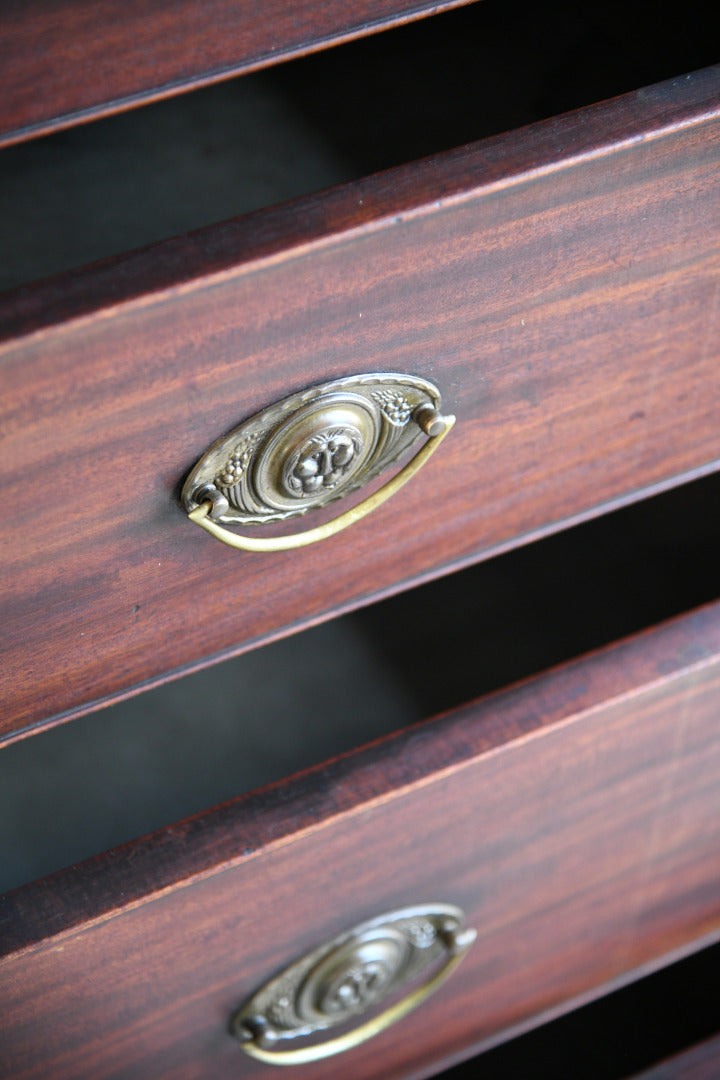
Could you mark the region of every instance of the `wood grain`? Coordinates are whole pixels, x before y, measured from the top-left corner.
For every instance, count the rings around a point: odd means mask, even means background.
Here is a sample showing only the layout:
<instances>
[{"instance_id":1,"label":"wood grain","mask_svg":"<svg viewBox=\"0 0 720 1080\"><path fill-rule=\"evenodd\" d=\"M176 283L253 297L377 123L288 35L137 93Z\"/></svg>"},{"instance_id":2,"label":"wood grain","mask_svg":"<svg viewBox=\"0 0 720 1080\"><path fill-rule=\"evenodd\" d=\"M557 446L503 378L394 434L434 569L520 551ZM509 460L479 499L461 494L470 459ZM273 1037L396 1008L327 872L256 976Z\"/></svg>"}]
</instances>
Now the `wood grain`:
<instances>
[{"instance_id":1,"label":"wood grain","mask_svg":"<svg viewBox=\"0 0 720 1080\"><path fill-rule=\"evenodd\" d=\"M265 0L261 7L246 0L207 0L202 5L190 0L164 0L148 4L140 0L7 0L0 11L0 70L3 76L3 95L0 107L0 146L191 89L457 6L469 0L362 0L351 3L346 0Z\"/></svg>"},{"instance_id":2,"label":"wood grain","mask_svg":"<svg viewBox=\"0 0 720 1080\"><path fill-rule=\"evenodd\" d=\"M159 678L244 648L718 467L720 457L717 312L720 293L719 70L713 69L517 132L11 294L0 300L5 342L0 352L5 387L0 412L5 447L0 476L6 514L2 527L6 586L0 604L4 656L0 729L7 738L88 709ZM422 474L367 522L303 552L242 557L189 525L175 502L180 481L209 443L251 414L285 394L334 377L375 370L406 371L436 380L459 425Z\"/></svg>"},{"instance_id":3,"label":"wood grain","mask_svg":"<svg viewBox=\"0 0 720 1080\"><path fill-rule=\"evenodd\" d=\"M342 1072L352 1078L424 1076L720 936L720 738L716 721L720 687L720 604L716 604L388 739L3 898L1 1075L19 1078L112 1076L193 1078L255 1075L262 1067L244 1059L225 1029L232 1009L261 982L306 949L363 919L406 904L442 900L462 905L480 935L467 960L433 1003L345 1058ZM298 1076L337 1076L332 1060L305 1068Z\"/></svg>"}]
</instances>

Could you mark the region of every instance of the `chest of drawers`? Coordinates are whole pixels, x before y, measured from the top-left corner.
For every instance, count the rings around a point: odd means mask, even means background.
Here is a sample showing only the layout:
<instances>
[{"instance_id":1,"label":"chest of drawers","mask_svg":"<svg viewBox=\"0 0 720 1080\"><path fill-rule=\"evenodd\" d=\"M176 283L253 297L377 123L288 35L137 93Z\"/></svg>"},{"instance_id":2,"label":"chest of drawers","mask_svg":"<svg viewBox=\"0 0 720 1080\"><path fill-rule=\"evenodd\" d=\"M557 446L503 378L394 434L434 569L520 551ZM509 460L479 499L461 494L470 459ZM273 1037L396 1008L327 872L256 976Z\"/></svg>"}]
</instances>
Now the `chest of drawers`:
<instances>
[{"instance_id":1,"label":"chest of drawers","mask_svg":"<svg viewBox=\"0 0 720 1080\"><path fill-rule=\"evenodd\" d=\"M720 248L718 71L711 68L665 82L5 293L2 307L3 466L5 566L2 734L10 742L92 711L129 693L470 565L716 471L719 455L716 321ZM350 1076L421 1076L715 939L720 925L717 692L720 622L712 603L520 682L459 707L289 780L244 796L17 891L4 898L4 1051L11 1076L80 1076L187 1077L251 1075L268 1067L244 1057L227 1030L233 1010L270 976L319 943L384 912L437 900L462 907L479 936L463 965L432 1002L345 1057ZM177 503L183 477L210 443L275 400L328 380L378 371L405 372L436 382L458 425L416 479L364 522L321 544L291 552L241 556L191 527ZM250 22L244 52L134 83L137 95L165 94L173 79L197 83L268 60ZM129 104L130 89L106 76L107 95L92 95L83 79L54 98L70 118ZM432 665L455 612L421 602L412 622L427 626L412 657L418 676ZM380 9L349 26L340 6L331 32L277 38L289 55L412 12ZM47 107L49 95L29 95L5 119L23 135L66 123ZM297 1067L307 1076L331 1075L338 1066L331 1060ZM715 598L709 574L703 592L684 606ZM703 536L716 537L712 503Z\"/></svg>"}]
</instances>

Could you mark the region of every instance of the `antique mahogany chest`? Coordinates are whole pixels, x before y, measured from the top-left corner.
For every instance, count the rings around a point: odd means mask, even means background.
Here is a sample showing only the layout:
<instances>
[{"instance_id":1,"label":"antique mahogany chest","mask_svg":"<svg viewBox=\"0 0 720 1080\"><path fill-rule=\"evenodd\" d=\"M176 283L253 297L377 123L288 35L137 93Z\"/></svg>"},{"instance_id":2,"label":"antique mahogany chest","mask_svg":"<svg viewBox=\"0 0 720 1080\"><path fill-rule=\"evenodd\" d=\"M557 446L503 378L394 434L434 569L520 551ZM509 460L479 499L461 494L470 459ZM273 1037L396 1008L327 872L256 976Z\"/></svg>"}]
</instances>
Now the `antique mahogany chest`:
<instances>
[{"instance_id":1,"label":"antique mahogany chest","mask_svg":"<svg viewBox=\"0 0 720 1080\"><path fill-rule=\"evenodd\" d=\"M720 78L708 30L689 31L687 9L647 33L643 5L624 5L625 24L557 7L404 3L230 3L35 0L0 12L4 97L0 117L9 192L76 154L83 183L78 205L100 206L81 139L98 139L106 163L115 152L110 124L141 125L167 97L192 110L202 140L213 97L255 78L345 140L332 169L262 195L252 212L192 217L127 238L122 224L94 245L92 212L84 234L54 245L8 276L0 300L3 456L2 755L58 726L101 723L100 707L220 661L352 611L374 642L377 669L398 665L417 697L416 714L359 736L339 757L319 749L314 766L214 805L6 894L0 906L0 1076L212 1078L259 1075L297 1042L282 1028L289 1014L319 1017L315 1047L334 1008L343 1033L389 1013L378 988L394 948L412 976L388 1007L422 987L419 954L458 968L427 1002L344 1054L341 1068L352 1078L423 1078L720 939L720 608L717 601L720 235ZM350 382L357 415L369 413L359 388L390 373L436 386L457 424L409 483L345 532L290 550L237 552L194 526L181 503L182 483L208 448L249 418L319 385ZM334 411L309 453L282 474L303 495L349 469L366 435ZM308 953L316 966L273 1001L277 1043L249 1016L244 1051L230 1030L237 1007ZM287 535L333 521L361 492L291 522L247 527L247 535ZM400 385L375 392L383 433L419 414ZM341 728L359 686L352 678L336 692L328 729ZM336 664L330 629L312 664L321 683ZM310 1053L298 1076L335 1076L339 1062ZM301 691L279 661L269 678L300 704ZM233 447L237 478L265 468ZM411 910L405 921L378 931L377 919ZM281 169L284 180L302 169L292 155Z\"/></svg>"}]
</instances>

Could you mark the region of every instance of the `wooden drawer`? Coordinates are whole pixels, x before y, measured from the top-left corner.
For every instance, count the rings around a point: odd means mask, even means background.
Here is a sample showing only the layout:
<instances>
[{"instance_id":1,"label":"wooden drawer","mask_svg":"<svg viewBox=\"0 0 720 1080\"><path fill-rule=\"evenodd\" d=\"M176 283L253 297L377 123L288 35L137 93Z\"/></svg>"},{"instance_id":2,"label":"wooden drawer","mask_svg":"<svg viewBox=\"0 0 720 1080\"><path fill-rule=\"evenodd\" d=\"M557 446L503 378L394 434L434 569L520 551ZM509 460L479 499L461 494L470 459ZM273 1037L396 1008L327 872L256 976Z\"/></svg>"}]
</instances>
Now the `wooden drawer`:
<instances>
[{"instance_id":1,"label":"wooden drawer","mask_svg":"<svg viewBox=\"0 0 720 1080\"><path fill-rule=\"evenodd\" d=\"M503 1080L508 1076L535 1075L538 1080L571 1080L580 1073L590 1080L651 1080L715 1076L718 1049L716 1005L713 990L720 945L711 946L555 1019L485 1053L442 1072L443 1080L471 1080L480 1067L487 1080Z\"/></svg>"},{"instance_id":2,"label":"wooden drawer","mask_svg":"<svg viewBox=\"0 0 720 1080\"><path fill-rule=\"evenodd\" d=\"M247 1060L227 1030L232 1012L251 992L303 952L366 919L409 905L439 901L461 906L479 938L460 968L434 998L386 1033L346 1054L342 1068L353 1077L425 1076L720 938L717 702L720 671L720 609L716 603L554 668L293 777L166 828L5 896L2 902L3 1074L15 1077L60 1076L129 1075L140 1077L252 1075L267 1067ZM702 514L717 492L715 478L700 484L692 501L682 490L507 556L360 615L377 640L385 662L403 663L427 710L437 710L444 683L465 694L486 660L498 683L578 648L594 620L599 638L716 586L717 523ZM84 725L104 721L96 715L4 750L8 768L18 768L24 752L52 737L51 758L59 767L58 738L79 730L75 753L82 754ZM332 1060L299 1067L301 1076L335 1075ZM184 775L204 767L190 749ZM43 1015L44 1038L35 1038L38 1014ZM343 720L342 700L327 728ZM390 608L401 612L405 641ZM384 626L395 651L376 630ZM449 637L445 661L439 636ZM468 594L464 616L457 597ZM363 686L349 678L354 697Z\"/></svg>"},{"instance_id":3,"label":"wooden drawer","mask_svg":"<svg viewBox=\"0 0 720 1080\"><path fill-rule=\"evenodd\" d=\"M399 633L376 637L377 668L404 654L421 689L417 714L349 737L339 758L325 748L308 771L280 768L269 787L256 774L241 797L214 794L122 835L148 834L85 860L2 897L0 1074L10 1076L173 1078L254 1075L265 1067L245 1058L227 1030L231 1013L254 989L306 950L382 912L433 901L460 905L479 936L461 968L430 1004L345 1058L351 1077L423 1077L720 938L717 712L720 648L715 516L720 460L716 335L719 253L720 68L707 68L582 108L438 152L316 193L0 293L3 455L5 586L0 604L2 714L3 766L12 772L22 750L54 736L104 723L98 707L350 610L382 626L385 598L437 578L440 595L412 589ZM192 527L177 503L182 480L207 446L242 420L282 397L328 380L376 371L405 372L435 381L458 426L414 482L360 525L313 548L239 556ZM160 42L156 28L175 11L174 40L192 40L195 11L181 0L146 18L154 47L129 83L119 67L96 93L85 69L42 101L26 94L52 11L38 0L10 19L22 72L0 123L0 139L11 141L131 104L128 88L145 101L427 12L427 4L332 4L321 27L312 3L281 24L276 57L266 51L265 25L253 18L243 41L226 41L220 21L189 67ZM574 525L597 518L617 562L587 595L578 582L595 578ZM606 597L637 591L648 562L653 583L640 615L606 619ZM627 563L615 510L632 504L651 522ZM504 613L507 582L535 597L548 622ZM653 550L662 535L694 581L654 574ZM61 58L87 12L128 12L105 0L81 8L53 41ZM79 38L90 53L129 39L122 20ZM554 596L566 577L580 611L560 632ZM469 566L489 574L450 594L452 572ZM531 555L517 579L493 557ZM300 1066L300 1076L335 1075L337 1062ZM463 663L439 681L435 665L452 653ZM484 652L493 656L493 677L476 683ZM329 717L340 727L350 679ZM332 646L316 660L319 680L334 661ZM497 620L479 624L490 591ZM560 545L548 561L545 536Z\"/></svg>"},{"instance_id":4,"label":"wooden drawer","mask_svg":"<svg viewBox=\"0 0 720 1080\"><path fill-rule=\"evenodd\" d=\"M7 738L68 717L157 679L243 648L717 467L720 450L714 305L719 272L718 71L713 69L603 104L9 294L2 299L5 452L2 481L6 505L24 508L3 521L7 583L2 602L4 645L2 730ZM193 529L175 504L179 484L203 449L242 419L286 394L335 377L376 370L405 371L435 380L459 425L421 477L364 524L315 548L278 555L239 557Z\"/></svg>"},{"instance_id":5,"label":"wooden drawer","mask_svg":"<svg viewBox=\"0 0 720 1080\"><path fill-rule=\"evenodd\" d=\"M150 8L143 3L98 0L82 3L47 4L47 0L25 0L20 6L8 4L0 15L0 65L4 73L5 93L0 113L0 146L172 95L303 54L455 6L468 0L445 0L441 3L406 0L367 0L350 4L345 0L331 0L320 5L310 0L296 0L290 8L279 0L264 4L262 14L247 0L218 0L199 6L190 0L175 0Z\"/></svg>"},{"instance_id":6,"label":"wooden drawer","mask_svg":"<svg viewBox=\"0 0 720 1080\"><path fill-rule=\"evenodd\" d=\"M98 1074L183 1077L251 1075L267 1067L244 1059L227 1029L231 1013L256 987L304 951L358 922L405 905L439 900L461 905L479 936L459 970L434 999L392 1030L348 1054L342 1068L354 1077L426 1076L445 1064L718 938L720 929L717 701L720 672L720 607L713 605L603 651L595 653L254 795L248 796L4 897L3 1076L28 1077L52 1074L76 1078ZM336 1075L332 1060L298 1067L298 1076Z\"/></svg>"}]
</instances>

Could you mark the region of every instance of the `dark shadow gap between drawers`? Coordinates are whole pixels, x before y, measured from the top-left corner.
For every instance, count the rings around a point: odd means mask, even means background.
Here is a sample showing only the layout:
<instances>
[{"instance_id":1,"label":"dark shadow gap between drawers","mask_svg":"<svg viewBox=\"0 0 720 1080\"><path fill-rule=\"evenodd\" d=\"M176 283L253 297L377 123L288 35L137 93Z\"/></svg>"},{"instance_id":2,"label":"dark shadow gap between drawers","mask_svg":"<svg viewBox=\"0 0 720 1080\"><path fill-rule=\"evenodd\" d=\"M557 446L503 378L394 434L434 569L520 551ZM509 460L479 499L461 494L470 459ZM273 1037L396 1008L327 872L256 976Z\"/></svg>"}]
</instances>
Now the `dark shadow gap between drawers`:
<instances>
[{"instance_id":1,"label":"dark shadow gap between drawers","mask_svg":"<svg viewBox=\"0 0 720 1080\"><path fill-rule=\"evenodd\" d=\"M242 656L4 748L0 757L0 842L3 891L297 771L663 620L720 595L720 570L718 566L720 477L716 475L680 488Z\"/></svg>"},{"instance_id":2,"label":"dark shadow gap between drawers","mask_svg":"<svg viewBox=\"0 0 720 1080\"><path fill-rule=\"evenodd\" d=\"M658 1062L716 1034L718 1028L717 975L720 953L719 945L704 950L620 990L441 1074L441 1080L502 1080L524 1077L540 1080L626 1080Z\"/></svg>"},{"instance_id":3,"label":"dark shadow gap between drawers","mask_svg":"<svg viewBox=\"0 0 720 1080\"><path fill-rule=\"evenodd\" d=\"M716 62L720 12L694 0L666 8L659 19L653 6L637 1L583 8L564 0L538 6L516 0L485 0L461 9L210 88L10 148L0 153L0 204L6 209L0 236L0 289L5 289L504 131Z\"/></svg>"}]
</instances>

